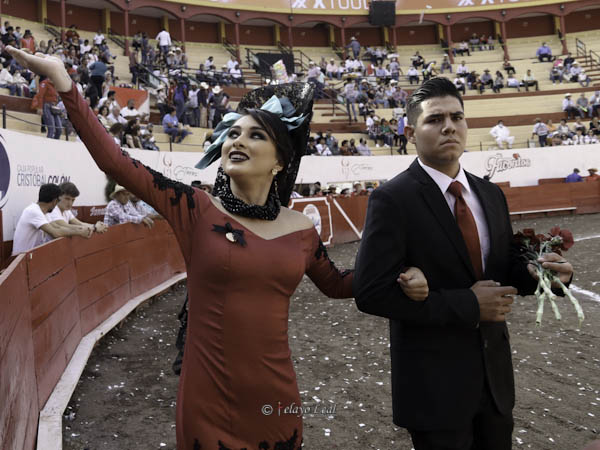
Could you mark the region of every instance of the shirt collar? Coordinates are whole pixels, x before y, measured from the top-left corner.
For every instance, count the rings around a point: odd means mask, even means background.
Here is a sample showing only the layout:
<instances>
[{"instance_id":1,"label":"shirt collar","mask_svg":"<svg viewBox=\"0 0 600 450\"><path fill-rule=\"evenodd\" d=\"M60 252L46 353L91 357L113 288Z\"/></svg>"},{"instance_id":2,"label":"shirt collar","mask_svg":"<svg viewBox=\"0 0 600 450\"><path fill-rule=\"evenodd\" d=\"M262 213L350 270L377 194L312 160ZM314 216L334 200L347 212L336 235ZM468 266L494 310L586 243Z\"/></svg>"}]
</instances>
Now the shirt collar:
<instances>
[{"instance_id":1,"label":"shirt collar","mask_svg":"<svg viewBox=\"0 0 600 450\"><path fill-rule=\"evenodd\" d=\"M443 173L437 170L426 165L418 158L418 162L425 171L433 180L438 186L442 193L445 194L453 181L459 181L464 188L468 193L472 193L471 192L470 186L462 165L459 166L459 170L457 175L454 179Z\"/></svg>"}]
</instances>

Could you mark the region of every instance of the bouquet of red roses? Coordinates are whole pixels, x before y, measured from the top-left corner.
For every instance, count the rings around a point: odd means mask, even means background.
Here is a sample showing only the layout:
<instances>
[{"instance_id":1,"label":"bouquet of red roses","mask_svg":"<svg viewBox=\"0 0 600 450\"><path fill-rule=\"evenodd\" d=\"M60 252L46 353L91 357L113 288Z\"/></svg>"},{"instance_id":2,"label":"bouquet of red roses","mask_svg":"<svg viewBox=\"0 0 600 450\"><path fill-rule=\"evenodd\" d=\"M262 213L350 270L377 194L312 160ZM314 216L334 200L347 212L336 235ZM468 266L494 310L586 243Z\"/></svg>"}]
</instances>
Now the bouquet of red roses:
<instances>
[{"instance_id":1,"label":"bouquet of red roses","mask_svg":"<svg viewBox=\"0 0 600 450\"><path fill-rule=\"evenodd\" d=\"M524 229L514 234L515 241L519 247L523 258L530 264L534 266L539 280L535 295L538 301L538 307L536 317L536 325L540 326L543 314L545 300L549 301L553 311L557 320L561 320L561 315L556 304L557 296L552 292L551 287L553 282L561 288L565 295L571 302L576 310L580 326L585 317L582 309L576 298L572 295L570 291L561 281L554 271L544 268L538 260L543 254L553 252L559 254L563 251L566 251L573 246L574 242L573 237L571 232L567 230L562 230L558 227L553 227L548 234L536 234L533 228Z\"/></svg>"}]
</instances>

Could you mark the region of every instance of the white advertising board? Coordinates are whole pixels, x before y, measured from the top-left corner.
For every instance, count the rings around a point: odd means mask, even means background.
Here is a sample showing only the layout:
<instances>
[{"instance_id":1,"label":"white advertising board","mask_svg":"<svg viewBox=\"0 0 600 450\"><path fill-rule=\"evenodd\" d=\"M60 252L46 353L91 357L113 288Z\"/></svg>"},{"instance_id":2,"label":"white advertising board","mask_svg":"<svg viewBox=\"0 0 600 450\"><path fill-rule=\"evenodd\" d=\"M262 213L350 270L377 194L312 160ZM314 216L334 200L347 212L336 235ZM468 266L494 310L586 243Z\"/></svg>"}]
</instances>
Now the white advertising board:
<instances>
[{"instance_id":1,"label":"white advertising board","mask_svg":"<svg viewBox=\"0 0 600 450\"><path fill-rule=\"evenodd\" d=\"M104 190L107 180L105 175L99 170L82 143L48 139L3 129L0 133L0 207L3 213L3 240L11 240L21 211L30 203L37 201L39 186L50 181L57 184L69 180L76 184L81 193L76 205L98 205L105 204ZM579 146L475 152L465 153L461 159L464 168L478 176L490 175L493 182L509 181L512 186L536 185L539 178L565 177L577 166L584 176L587 168L600 166L600 145ZM312 183L318 181L322 184L371 180L388 180L407 168L414 159L414 155L407 156L333 157L308 156L303 158L297 179L298 183ZM131 156L168 177L188 184L196 180L211 184L216 176L217 162L202 171L194 168L202 153L158 152L129 149Z\"/></svg>"}]
</instances>

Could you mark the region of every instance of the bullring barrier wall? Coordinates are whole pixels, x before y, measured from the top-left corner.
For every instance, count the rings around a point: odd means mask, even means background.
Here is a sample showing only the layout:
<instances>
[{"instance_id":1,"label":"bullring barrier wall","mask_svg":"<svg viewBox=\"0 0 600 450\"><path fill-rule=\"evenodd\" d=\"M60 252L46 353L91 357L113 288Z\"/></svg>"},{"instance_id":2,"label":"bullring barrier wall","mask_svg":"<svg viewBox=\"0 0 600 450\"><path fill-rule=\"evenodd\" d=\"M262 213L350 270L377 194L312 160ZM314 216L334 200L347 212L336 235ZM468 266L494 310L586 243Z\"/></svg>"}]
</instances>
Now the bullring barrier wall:
<instances>
[{"instance_id":1,"label":"bullring barrier wall","mask_svg":"<svg viewBox=\"0 0 600 450\"><path fill-rule=\"evenodd\" d=\"M158 220L151 231L140 225L126 224L111 228L107 233L95 236L88 240L76 237L57 239L18 256L0 276L0 388L0 447L4 450L30 450L35 448L39 414L70 360L81 339L131 299L151 289L185 270L184 262L172 230L166 222Z\"/></svg>"}]
</instances>

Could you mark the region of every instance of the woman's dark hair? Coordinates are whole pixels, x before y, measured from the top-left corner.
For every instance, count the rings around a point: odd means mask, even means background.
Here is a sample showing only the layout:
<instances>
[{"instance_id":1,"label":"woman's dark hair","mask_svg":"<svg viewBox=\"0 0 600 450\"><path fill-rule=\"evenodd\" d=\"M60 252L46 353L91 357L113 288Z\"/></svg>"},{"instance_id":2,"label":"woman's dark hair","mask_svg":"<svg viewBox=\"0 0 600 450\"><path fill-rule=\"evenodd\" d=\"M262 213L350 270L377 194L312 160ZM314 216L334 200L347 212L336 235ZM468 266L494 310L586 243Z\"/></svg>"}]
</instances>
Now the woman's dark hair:
<instances>
[{"instance_id":1,"label":"woman's dark hair","mask_svg":"<svg viewBox=\"0 0 600 450\"><path fill-rule=\"evenodd\" d=\"M74 198L79 197L80 193L75 184L71 182L64 182L58 187L60 187L61 195L67 195Z\"/></svg>"},{"instance_id":2,"label":"woman's dark hair","mask_svg":"<svg viewBox=\"0 0 600 450\"><path fill-rule=\"evenodd\" d=\"M39 190L38 201L45 203L49 203L53 201L58 198L61 194L61 188L57 185L52 183L48 183L41 186Z\"/></svg>"},{"instance_id":3,"label":"woman's dark hair","mask_svg":"<svg viewBox=\"0 0 600 450\"><path fill-rule=\"evenodd\" d=\"M421 103L426 100L437 97L455 97L460 103L462 108L464 109L464 104L459 92L454 84L449 79L442 77L435 77L427 81L413 92L409 98L406 107L407 110L408 124L415 125L419 117L422 112Z\"/></svg>"},{"instance_id":4,"label":"woman's dark hair","mask_svg":"<svg viewBox=\"0 0 600 450\"><path fill-rule=\"evenodd\" d=\"M103 110L106 110L107 115L109 114L109 110L107 105L105 104L104 104L100 107L99 112L100 113L98 114L103 115Z\"/></svg>"},{"instance_id":5,"label":"woman's dark hair","mask_svg":"<svg viewBox=\"0 0 600 450\"><path fill-rule=\"evenodd\" d=\"M287 169L292 158L293 151L293 147L289 132L284 122L280 120L278 116L268 111L259 109L246 109L245 114L250 116L260 125L275 144L277 153L277 157L283 168L275 177L278 183L282 183L287 175Z\"/></svg>"}]
</instances>

